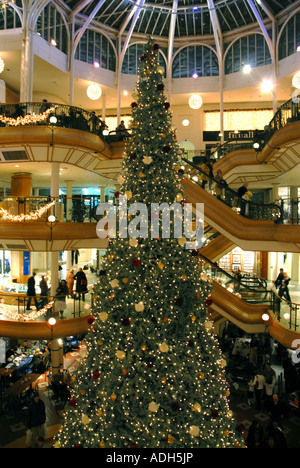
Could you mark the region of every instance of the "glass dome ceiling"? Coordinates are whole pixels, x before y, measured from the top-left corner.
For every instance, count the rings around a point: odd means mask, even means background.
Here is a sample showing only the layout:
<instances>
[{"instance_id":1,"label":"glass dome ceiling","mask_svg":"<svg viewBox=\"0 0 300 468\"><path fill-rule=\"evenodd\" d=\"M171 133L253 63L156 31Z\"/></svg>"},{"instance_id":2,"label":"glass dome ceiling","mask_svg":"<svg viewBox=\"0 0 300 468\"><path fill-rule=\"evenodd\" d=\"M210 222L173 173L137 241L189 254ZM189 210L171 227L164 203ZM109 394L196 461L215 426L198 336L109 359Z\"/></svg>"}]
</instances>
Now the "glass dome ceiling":
<instances>
[{"instance_id":1,"label":"glass dome ceiling","mask_svg":"<svg viewBox=\"0 0 300 468\"><path fill-rule=\"evenodd\" d=\"M271 20L283 11L293 7L299 6L299 0L217 0L111 0L81 0L64 0L68 7L74 12L90 20L95 21L116 32L121 31L125 33L131 29L133 34L158 36L167 38L170 33L171 23L175 38L212 35L216 32L224 34L245 27L257 24L259 20Z\"/></svg>"}]
</instances>

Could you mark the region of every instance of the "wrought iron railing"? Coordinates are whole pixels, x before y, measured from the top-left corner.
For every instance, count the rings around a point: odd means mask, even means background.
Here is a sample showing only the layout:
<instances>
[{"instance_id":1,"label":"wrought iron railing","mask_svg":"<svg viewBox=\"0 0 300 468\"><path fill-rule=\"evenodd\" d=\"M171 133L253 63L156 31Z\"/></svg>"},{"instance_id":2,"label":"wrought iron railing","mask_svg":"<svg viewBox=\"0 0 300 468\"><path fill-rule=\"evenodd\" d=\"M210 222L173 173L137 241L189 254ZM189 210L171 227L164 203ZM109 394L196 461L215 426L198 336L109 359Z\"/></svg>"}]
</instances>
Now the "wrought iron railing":
<instances>
[{"instance_id":1,"label":"wrought iron railing","mask_svg":"<svg viewBox=\"0 0 300 468\"><path fill-rule=\"evenodd\" d=\"M275 203L265 204L254 203L249 200L245 200L241 197L225 183L221 184L213 177L203 172L199 166L191 162L184 157L181 160L199 175L199 179L201 180L203 176L208 178L212 194L215 194L214 187L220 187L220 194L216 195L219 200L230 207L236 210L238 213L247 218L255 220L271 220L277 223L281 223L283 218L282 208ZM192 179L194 183L201 187L201 182Z\"/></svg>"},{"instance_id":2,"label":"wrought iron railing","mask_svg":"<svg viewBox=\"0 0 300 468\"><path fill-rule=\"evenodd\" d=\"M286 198L280 199L275 202L281 207L283 214L283 222L286 222L290 224L300 224L300 197L295 197L297 198Z\"/></svg>"},{"instance_id":3,"label":"wrought iron railing","mask_svg":"<svg viewBox=\"0 0 300 468\"><path fill-rule=\"evenodd\" d=\"M78 195L68 199L64 194L57 198L48 196L48 197L33 196L31 197L0 197L0 220L18 221L21 217L21 221L25 221L32 216L32 220L35 220L34 216L37 211L55 201L56 209L53 207L43 213L38 219L38 220L46 222L48 219L50 213L57 212L57 217L56 221L62 221L60 222L70 221L79 223L84 222L96 222L97 220L96 212L98 204L100 204L100 197L96 195ZM27 219L25 220L23 215L27 215Z\"/></svg>"},{"instance_id":4,"label":"wrought iron railing","mask_svg":"<svg viewBox=\"0 0 300 468\"><path fill-rule=\"evenodd\" d=\"M70 128L85 131L96 135L103 139L103 132L106 128L105 122L94 113L77 107L54 103L49 103L25 102L14 104L4 104L0 105L0 127L15 126L19 125L28 126L46 125L52 128L57 127Z\"/></svg>"}]
</instances>

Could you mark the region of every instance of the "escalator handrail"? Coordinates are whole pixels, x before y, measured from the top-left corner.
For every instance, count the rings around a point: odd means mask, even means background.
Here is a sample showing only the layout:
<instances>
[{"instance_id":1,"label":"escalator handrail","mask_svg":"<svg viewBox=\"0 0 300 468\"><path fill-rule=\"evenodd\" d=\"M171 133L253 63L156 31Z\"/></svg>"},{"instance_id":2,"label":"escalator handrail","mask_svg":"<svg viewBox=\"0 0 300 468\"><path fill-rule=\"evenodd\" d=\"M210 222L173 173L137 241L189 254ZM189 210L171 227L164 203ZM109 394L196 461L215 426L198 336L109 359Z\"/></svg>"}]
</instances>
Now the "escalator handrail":
<instances>
[{"instance_id":1,"label":"escalator handrail","mask_svg":"<svg viewBox=\"0 0 300 468\"><path fill-rule=\"evenodd\" d=\"M227 186L222 187L229 193L230 193L233 199L239 199L243 202L247 203L250 208L249 211L251 211L251 207L257 207L258 209L262 209L275 210L280 213L276 218L272 217L272 218L268 217L263 219L268 219L273 221L277 224L282 222L283 218L283 212L282 207L274 203L266 204L255 203L250 200L248 201L242 199L234 190ZM203 172L199 166L190 161L184 157L181 157L182 161L196 169L199 173L204 175L210 180L218 185L220 185L218 181L213 177ZM231 207L233 207L225 201L220 198L218 198L221 202ZM252 219L251 217L244 214L243 216ZM200 187L200 183L194 182L195 183Z\"/></svg>"},{"instance_id":2,"label":"escalator handrail","mask_svg":"<svg viewBox=\"0 0 300 468\"><path fill-rule=\"evenodd\" d=\"M232 275L224 270L220 267L219 267L217 263L213 262L199 252L198 253L198 257L206 263L210 264L211 267L214 268L224 275L230 280L233 282L237 283L244 288L250 292L264 292L268 293L269 292L267 288L265 287L264 286L262 290L258 290L257 288L253 288L248 285L243 284L242 280L240 281L232 276Z\"/></svg>"}]
</instances>

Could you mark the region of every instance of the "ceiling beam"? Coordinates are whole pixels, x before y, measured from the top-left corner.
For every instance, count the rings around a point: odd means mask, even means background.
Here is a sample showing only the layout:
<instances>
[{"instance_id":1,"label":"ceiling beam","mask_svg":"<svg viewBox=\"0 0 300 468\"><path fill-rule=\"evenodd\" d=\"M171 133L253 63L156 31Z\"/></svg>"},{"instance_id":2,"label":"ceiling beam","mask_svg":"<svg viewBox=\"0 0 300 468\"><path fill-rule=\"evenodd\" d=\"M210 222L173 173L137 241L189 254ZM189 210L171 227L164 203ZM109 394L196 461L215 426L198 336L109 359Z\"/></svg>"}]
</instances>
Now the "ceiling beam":
<instances>
[{"instance_id":1,"label":"ceiling beam","mask_svg":"<svg viewBox=\"0 0 300 468\"><path fill-rule=\"evenodd\" d=\"M253 1L254 0L247 0L248 3L252 11L255 16L258 23L261 29L269 48L270 53L273 65L274 63L275 65L275 49L274 44L271 39L268 33L261 16L260 15Z\"/></svg>"}]
</instances>

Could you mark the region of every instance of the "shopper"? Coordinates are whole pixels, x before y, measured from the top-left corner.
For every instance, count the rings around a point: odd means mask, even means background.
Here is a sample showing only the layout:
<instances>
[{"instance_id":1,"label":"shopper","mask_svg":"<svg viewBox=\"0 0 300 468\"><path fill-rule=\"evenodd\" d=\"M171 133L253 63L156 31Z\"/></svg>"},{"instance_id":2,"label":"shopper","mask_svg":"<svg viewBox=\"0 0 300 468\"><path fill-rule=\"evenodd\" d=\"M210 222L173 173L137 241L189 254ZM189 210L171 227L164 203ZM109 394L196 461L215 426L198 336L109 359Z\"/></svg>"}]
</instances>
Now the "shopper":
<instances>
[{"instance_id":1,"label":"shopper","mask_svg":"<svg viewBox=\"0 0 300 468\"><path fill-rule=\"evenodd\" d=\"M55 305L56 309L60 312L61 318L62 320L64 312L65 311L67 307L66 298L68 296L69 292L66 281L62 280L59 285L56 291L55 301Z\"/></svg>"},{"instance_id":2,"label":"shopper","mask_svg":"<svg viewBox=\"0 0 300 468\"><path fill-rule=\"evenodd\" d=\"M48 299L47 299L49 291L47 281L43 275L39 286L41 291L40 296L39 308L41 309L48 303Z\"/></svg>"},{"instance_id":3,"label":"shopper","mask_svg":"<svg viewBox=\"0 0 300 468\"><path fill-rule=\"evenodd\" d=\"M262 427L258 421L254 420L249 428L248 435L246 439L247 448L261 448L261 444L263 443L264 437L264 432Z\"/></svg>"},{"instance_id":4,"label":"shopper","mask_svg":"<svg viewBox=\"0 0 300 468\"><path fill-rule=\"evenodd\" d=\"M279 287L278 294L278 295L280 298L285 297L285 299L289 302L291 302L288 285L289 285L290 279L287 273L285 271L283 274L283 278Z\"/></svg>"},{"instance_id":5,"label":"shopper","mask_svg":"<svg viewBox=\"0 0 300 468\"><path fill-rule=\"evenodd\" d=\"M82 295L82 299L84 302L85 298L85 293L89 292L88 291L87 286L87 279L85 274L82 268L79 268L79 270L74 277L74 280L76 280L76 291L77 293Z\"/></svg>"},{"instance_id":6,"label":"shopper","mask_svg":"<svg viewBox=\"0 0 300 468\"><path fill-rule=\"evenodd\" d=\"M33 400L31 404L28 409L28 417L27 422L28 428L31 432L31 448L38 448L38 438L44 436L44 427L46 420L46 414L45 405L43 401L41 400L38 392L34 392L33 396Z\"/></svg>"},{"instance_id":7,"label":"shopper","mask_svg":"<svg viewBox=\"0 0 300 468\"><path fill-rule=\"evenodd\" d=\"M250 379L248 383L248 390L247 394L248 400L248 404L250 407L252 403L254 398L254 381L255 377L253 374Z\"/></svg>"},{"instance_id":8,"label":"shopper","mask_svg":"<svg viewBox=\"0 0 300 468\"><path fill-rule=\"evenodd\" d=\"M207 161L205 161L202 163L201 170L202 174L201 175L201 179L202 181L201 186L204 190L205 189L209 179L209 175L210 169Z\"/></svg>"},{"instance_id":9,"label":"shopper","mask_svg":"<svg viewBox=\"0 0 300 468\"><path fill-rule=\"evenodd\" d=\"M271 420L270 419L270 424L274 424L275 423L280 427L282 428L282 421L284 417L284 412L282 404L279 400L278 395L274 393L271 403L269 407L269 413Z\"/></svg>"},{"instance_id":10,"label":"shopper","mask_svg":"<svg viewBox=\"0 0 300 468\"><path fill-rule=\"evenodd\" d=\"M253 382L255 390L256 404L256 408L257 410L261 410L261 401L263 394L264 387L264 383L265 379L262 372L260 370L256 375Z\"/></svg>"},{"instance_id":11,"label":"shopper","mask_svg":"<svg viewBox=\"0 0 300 468\"><path fill-rule=\"evenodd\" d=\"M228 186L227 183L223 177L223 173L222 173L221 169L219 169L216 174L215 179L215 185L214 189L215 189L216 196L219 200L223 195L223 192L226 187Z\"/></svg>"},{"instance_id":12,"label":"shopper","mask_svg":"<svg viewBox=\"0 0 300 468\"><path fill-rule=\"evenodd\" d=\"M28 278L27 289L27 298L28 296L27 306L26 310L31 310L31 303L32 297L34 300L36 309L38 309L39 308L38 303L36 296L35 283L35 278L36 274L35 271L29 279Z\"/></svg>"},{"instance_id":13,"label":"shopper","mask_svg":"<svg viewBox=\"0 0 300 468\"><path fill-rule=\"evenodd\" d=\"M68 273L66 277L66 280L69 293L69 296L73 297L74 287L74 269L71 269Z\"/></svg>"},{"instance_id":14,"label":"shopper","mask_svg":"<svg viewBox=\"0 0 300 468\"><path fill-rule=\"evenodd\" d=\"M284 272L283 268L280 268L279 273L275 281L273 282L276 288L279 288L282 283L282 282L284 278Z\"/></svg>"},{"instance_id":15,"label":"shopper","mask_svg":"<svg viewBox=\"0 0 300 468\"><path fill-rule=\"evenodd\" d=\"M265 379L264 384L265 392L266 406L268 409L271 403L274 391L276 380L276 374L274 370L271 367L269 363L267 363L264 370L263 374Z\"/></svg>"},{"instance_id":16,"label":"shopper","mask_svg":"<svg viewBox=\"0 0 300 468\"><path fill-rule=\"evenodd\" d=\"M122 139L128 135L128 132L125 126L125 124L124 120L121 120L120 124L116 127L116 135L120 138L118 139L124 140Z\"/></svg>"}]
</instances>

